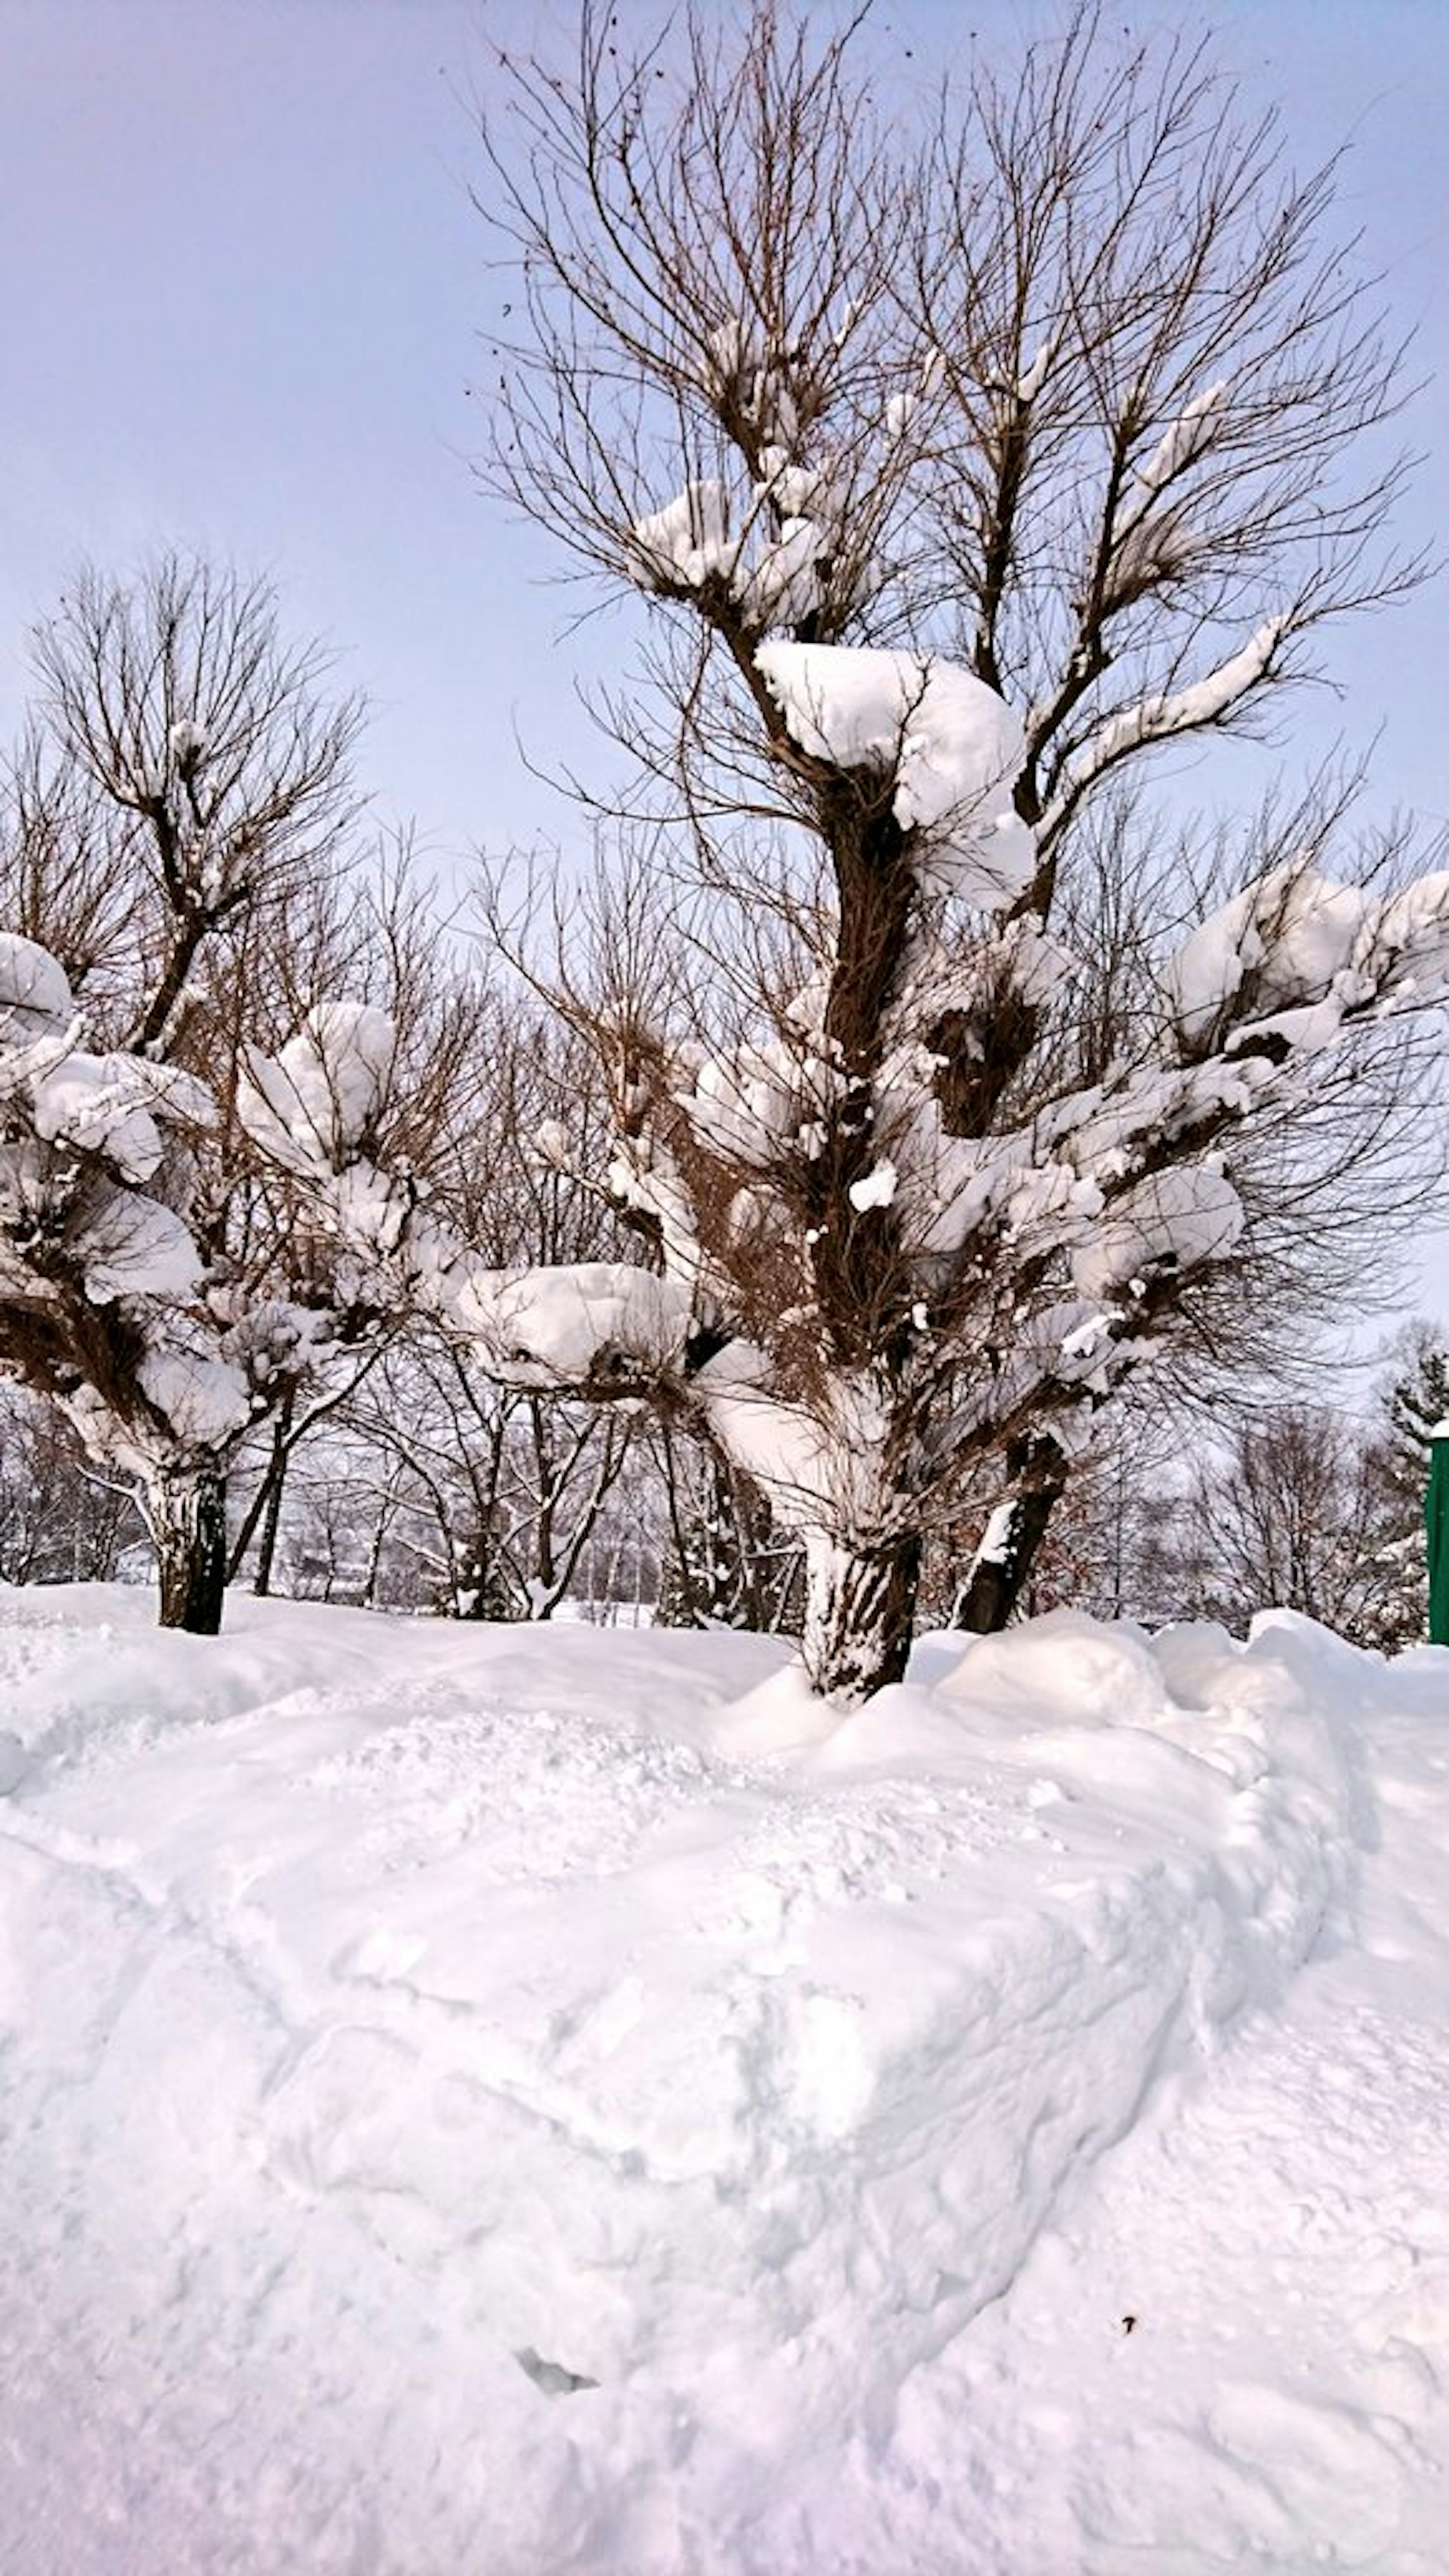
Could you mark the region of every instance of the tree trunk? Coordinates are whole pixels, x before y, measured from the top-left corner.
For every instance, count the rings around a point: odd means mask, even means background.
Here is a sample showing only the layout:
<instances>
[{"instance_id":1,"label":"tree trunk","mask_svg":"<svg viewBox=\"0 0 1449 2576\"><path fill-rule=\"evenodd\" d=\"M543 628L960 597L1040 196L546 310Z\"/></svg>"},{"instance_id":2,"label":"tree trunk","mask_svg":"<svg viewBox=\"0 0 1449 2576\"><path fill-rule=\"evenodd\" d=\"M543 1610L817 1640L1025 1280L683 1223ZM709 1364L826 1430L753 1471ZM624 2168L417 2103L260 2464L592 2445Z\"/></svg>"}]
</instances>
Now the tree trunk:
<instances>
[{"instance_id":1,"label":"tree trunk","mask_svg":"<svg viewBox=\"0 0 1449 2576\"><path fill-rule=\"evenodd\" d=\"M1056 1503L1064 1489L1065 1477L1028 1487L994 1513L956 1604L952 1626L978 1634L997 1634L1008 1624L1026 1584Z\"/></svg>"},{"instance_id":2,"label":"tree trunk","mask_svg":"<svg viewBox=\"0 0 1449 2576\"><path fill-rule=\"evenodd\" d=\"M918 1532L867 1542L811 1532L806 1539L807 1586L802 1656L813 1689L822 1696L858 1701L903 1678L911 1649L914 1607L920 1571L921 1543Z\"/></svg>"},{"instance_id":3,"label":"tree trunk","mask_svg":"<svg viewBox=\"0 0 1449 2576\"><path fill-rule=\"evenodd\" d=\"M253 1587L255 1594L265 1596L269 1590L280 1513L281 1489L291 1457L290 1435L295 1405L295 1390L289 1390L274 1424L268 1461L248 1509L230 1545L226 1573L228 1583L236 1580L259 1523L264 1523Z\"/></svg>"},{"instance_id":4,"label":"tree trunk","mask_svg":"<svg viewBox=\"0 0 1449 2576\"><path fill-rule=\"evenodd\" d=\"M267 1494L262 1514L253 1589L257 1597L266 1597L270 1591L278 1539L283 1493L290 1453L285 1441L285 1428L279 1424L279 1435L269 1471Z\"/></svg>"},{"instance_id":5,"label":"tree trunk","mask_svg":"<svg viewBox=\"0 0 1449 2576\"><path fill-rule=\"evenodd\" d=\"M196 1634L215 1635L220 1631L227 1570L225 1476L215 1467L159 1472L149 1481L147 1498L160 1586L160 1625Z\"/></svg>"}]
</instances>

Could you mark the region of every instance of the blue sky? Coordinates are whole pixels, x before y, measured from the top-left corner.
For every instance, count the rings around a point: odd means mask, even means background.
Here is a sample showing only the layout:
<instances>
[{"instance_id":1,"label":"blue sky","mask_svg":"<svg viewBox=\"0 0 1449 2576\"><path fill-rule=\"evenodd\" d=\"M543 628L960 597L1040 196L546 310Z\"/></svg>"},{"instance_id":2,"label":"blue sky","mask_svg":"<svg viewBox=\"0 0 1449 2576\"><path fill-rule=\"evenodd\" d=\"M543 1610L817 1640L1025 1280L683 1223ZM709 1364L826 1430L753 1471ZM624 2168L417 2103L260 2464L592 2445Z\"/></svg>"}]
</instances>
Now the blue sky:
<instances>
[{"instance_id":1,"label":"blue sky","mask_svg":"<svg viewBox=\"0 0 1449 2576\"><path fill-rule=\"evenodd\" d=\"M540 761L588 744L572 700L575 678L627 649L629 612L571 633L572 596L549 584L549 560L475 488L467 461L481 441L468 383L486 365L487 237L466 193L480 167L468 101L488 81L488 35L510 41L565 14L508 0L0 0L0 237L6 252L6 354L0 389L0 724L12 732L24 703L23 629L56 598L78 557L121 568L155 545L181 542L275 576L293 633L323 633L376 707L363 765L385 815L413 817L438 855L577 835L574 810L528 774L519 741ZM1427 457L1400 533L1436 544L1449 498L1449 320L1442 108L1449 68L1449 8L1434 0L1225 0L1213 17L1220 53L1255 95L1282 104L1292 157L1305 167L1350 141L1341 198L1399 325L1419 333L1415 371L1435 379L1410 410L1406 435ZM1254 754L1245 794L1281 760L1296 777L1334 740L1377 745L1376 796L1449 821L1438 582L1406 608L1345 631L1332 651L1339 691L1302 702L1279 752ZM1041 4L880 6L877 23L927 60L970 38L1006 43L1057 21ZM1122 24L1199 29L1197 12L1124 3ZM637 0L621 0L625 22L649 23ZM1184 782L1196 802L1210 783L1201 771Z\"/></svg>"}]
</instances>

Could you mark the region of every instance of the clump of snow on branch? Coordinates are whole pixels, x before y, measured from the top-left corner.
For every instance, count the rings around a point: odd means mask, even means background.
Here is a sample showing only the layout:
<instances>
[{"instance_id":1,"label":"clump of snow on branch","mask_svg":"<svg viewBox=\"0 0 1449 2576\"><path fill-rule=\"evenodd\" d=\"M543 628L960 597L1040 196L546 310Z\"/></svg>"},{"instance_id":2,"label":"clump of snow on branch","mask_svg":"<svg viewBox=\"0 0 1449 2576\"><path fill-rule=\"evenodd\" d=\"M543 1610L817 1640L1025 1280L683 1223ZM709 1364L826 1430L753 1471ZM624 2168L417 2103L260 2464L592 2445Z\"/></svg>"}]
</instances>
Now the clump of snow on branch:
<instances>
[{"instance_id":1,"label":"clump of snow on branch","mask_svg":"<svg viewBox=\"0 0 1449 2576\"><path fill-rule=\"evenodd\" d=\"M1374 1005L1432 996L1449 978L1449 872L1435 872L1396 893L1336 882L1308 866L1290 864L1277 868L1229 899L1188 938L1169 966L1165 988L1187 1049L1211 1040L1228 1012L1245 1001L1250 1015L1242 1032L1244 1038L1269 1032L1297 1046L1331 1044L1343 1016Z\"/></svg>"},{"instance_id":2,"label":"clump of snow on branch","mask_svg":"<svg viewBox=\"0 0 1449 2576\"><path fill-rule=\"evenodd\" d=\"M1086 1297L1101 1297L1157 1263L1170 1260L1183 1269L1227 1256L1241 1235L1245 1215L1239 1195L1221 1171L1206 1163L1182 1166L1147 1177L1115 1205L1110 1218L1093 1228L1090 1239L1074 1252L1072 1268L1076 1286Z\"/></svg>"},{"instance_id":3,"label":"clump of snow on branch","mask_svg":"<svg viewBox=\"0 0 1449 2576\"><path fill-rule=\"evenodd\" d=\"M630 539L637 578L644 587L673 591L698 589L711 577L728 576L733 570L739 548L728 532L728 501L723 487L716 479L691 482L672 502L634 525Z\"/></svg>"},{"instance_id":4,"label":"clump of snow on branch","mask_svg":"<svg viewBox=\"0 0 1449 2576\"><path fill-rule=\"evenodd\" d=\"M622 1263L597 1262L540 1268L511 1274L474 1269L461 1275L454 1312L514 1383L549 1388L594 1381L603 1390L611 1383L644 1385L679 1368L691 1321L691 1299L680 1282Z\"/></svg>"},{"instance_id":5,"label":"clump of snow on branch","mask_svg":"<svg viewBox=\"0 0 1449 2576\"><path fill-rule=\"evenodd\" d=\"M1207 451L1220 431L1230 386L1228 378L1217 380L1192 399L1163 433L1150 457L1137 473L1142 490L1154 495L1179 477Z\"/></svg>"},{"instance_id":6,"label":"clump of snow on branch","mask_svg":"<svg viewBox=\"0 0 1449 2576\"><path fill-rule=\"evenodd\" d=\"M4 933L0 935L0 1044L9 1049L56 1025L67 1025L75 1012L69 980L59 962L37 943L18 934Z\"/></svg>"},{"instance_id":7,"label":"clump of snow on branch","mask_svg":"<svg viewBox=\"0 0 1449 2576\"><path fill-rule=\"evenodd\" d=\"M886 1156L874 1166L869 1174L849 1186L848 1195L851 1204L859 1213L890 1206L895 1198L899 1176L895 1164Z\"/></svg>"},{"instance_id":8,"label":"clump of snow on branch","mask_svg":"<svg viewBox=\"0 0 1449 2576\"><path fill-rule=\"evenodd\" d=\"M632 524L625 549L631 577L643 588L664 596L688 595L717 582L729 592L745 622L756 631L796 625L818 609L828 590L840 605L844 597L840 505L825 469L796 464L782 447L764 450L761 477L744 498L736 526L727 488L715 478L692 481L667 505Z\"/></svg>"},{"instance_id":9,"label":"clump of snow on branch","mask_svg":"<svg viewBox=\"0 0 1449 2576\"><path fill-rule=\"evenodd\" d=\"M205 760L208 749L208 738L204 728L193 719L185 718L174 723L170 729L169 746L172 758L178 769L195 771Z\"/></svg>"},{"instance_id":10,"label":"clump of snow on branch","mask_svg":"<svg viewBox=\"0 0 1449 2576\"><path fill-rule=\"evenodd\" d=\"M922 833L922 881L983 908L1002 909L1029 883L1036 857L1033 834L1014 812L1010 791L1024 753L1021 721L995 692L960 666L918 653L770 641L759 646L754 657L794 742L806 755L843 769L875 769L894 775L893 813L903 830Z\"/></svg>"},{"instance_id":11,"label":"clump of snow on branch","mask_svg":"<svg viewBox=\"0 0 1449 2576\"><path fill-rule=\"evenodd\" d=\"M387 1094L396 1052L395 1031L386 1012L365 1003L341 1000L322 1006L274 1058L252 1050L239 1106L250 1132L280 1161L300 1169L323 1169L337 1156L351 1156L375 1122Z\"/></svg>"}]
</instances>

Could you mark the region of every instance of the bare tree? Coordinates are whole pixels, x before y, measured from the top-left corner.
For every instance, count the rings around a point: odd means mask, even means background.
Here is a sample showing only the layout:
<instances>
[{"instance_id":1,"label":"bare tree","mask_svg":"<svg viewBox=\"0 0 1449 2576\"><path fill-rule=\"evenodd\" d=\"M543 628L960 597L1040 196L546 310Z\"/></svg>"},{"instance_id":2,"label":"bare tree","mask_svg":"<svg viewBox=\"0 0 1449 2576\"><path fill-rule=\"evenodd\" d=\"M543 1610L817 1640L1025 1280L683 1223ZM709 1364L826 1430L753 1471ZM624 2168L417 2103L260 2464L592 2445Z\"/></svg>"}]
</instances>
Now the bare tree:
<instances>
[{"instance_id":1,"label":"bare tree","mask_svg":"<svg viewBox=\"0 0 1449 2576\"><path fill-rule=\"evenodd\" d=\"M599 1015L619 1131L610 1182L668 1296L610 1290L605 1334L580 1374L597 1393L647 1377L693 1411L803 1537L811 1567L805 1657L819 1688L865 1693L903 1669L924 1526L1011 1482L1047 1499L1094 1411L1240 1257L1259 1179L1300 1166L1325 1070L1443 982L1446 883L1332 882L1311 851L1249 853L1239 882L1131 935L1133 1009L1107 1009L1100 1043L1062 1054L1072 848L1118 780L1184 739L1253 728L1291 682L1310 676L1331 619L1393 598L1417 573L1381 544L1400 474L1377 436L1397 401L1395 359L1329 225L1333 172L1288 178L1275 123L1246 117L1195 44L1123 48L1092 11L1000 71L984 68L915 142L864 19L822 36L768 6L727 28L701 10L631 53L607 10L585 5L573 66L501 65L507 104L488 132L491 212L515 251L487 476L586 573L648 602L651 638L641 680L604 701L633 771L598 801L654 823L690 1008ZM517 1297L487 1322L498 1366L560 1374L546 1299L529 1323Z\"/></svg>"},{"instance_id":2,"label":"bare tree","mask_svg":"<svg viewBox=\"0 0 1449 2576\"><path fill-rule=\"evenodd\" d=\"M1207 1451L1184 1484L1157 1487L1139 1555L1138 1581L1154 1593L1162 1617L1212 1617L1241 1629L1265 1603L1299 1610L1367 1646L1395 1642L1395 1599L1400 1573L1392 1543L1395 1533L1394 1491L1386 1443L1376 1425L1328 1406L1301 1404L1270 1406L1238 1421L1229 1440Z\"/></svg>"},{"instance_id":3,"label":"bare tree","mask_svg":"<svg viewBox=\"0 0 1449 2576\"><path fill-rule=\"evenodd\" d=\"M380 887L359 877L350 759L359 708L324 698L320 656L282 645L269 593L202 564L166 557L130 586L87 573L34 640L41 695L12 777L0 853L0 1044L5 1153L0 1178L0 1360L66 1411L98 1463L138 1481L159 1564L163 1623L214 1631L226 1573L225 1474L240 1444L343 1347L378 1326L376 1298L317 1225L291 1166L266 1150L247 1114L252 1053L302 1048L311 1117L339 1135L354 1113L332 1081L344 1061L396 1166L422 1172L448 1147L447 1104L470 1048L477 1008L438 957L436 932L398 871ZM368 1060L369 1041L386 1047L386 1068Z\"/></svg>"},{"instance_id":4,"label":"bare tree","mask_svg":"<svg viewBox=\"0 0 1449 2576\"><path fill-rule=\"evenodd\" d=\"M14 1585L114 1579L125 1550L142 1539L142 1526L131 1491L100 1476L89 1466L78 1438L54 1408L31 1397L17 1386L0 1383L0 1582Z\"/></svg>"}]
</instances>

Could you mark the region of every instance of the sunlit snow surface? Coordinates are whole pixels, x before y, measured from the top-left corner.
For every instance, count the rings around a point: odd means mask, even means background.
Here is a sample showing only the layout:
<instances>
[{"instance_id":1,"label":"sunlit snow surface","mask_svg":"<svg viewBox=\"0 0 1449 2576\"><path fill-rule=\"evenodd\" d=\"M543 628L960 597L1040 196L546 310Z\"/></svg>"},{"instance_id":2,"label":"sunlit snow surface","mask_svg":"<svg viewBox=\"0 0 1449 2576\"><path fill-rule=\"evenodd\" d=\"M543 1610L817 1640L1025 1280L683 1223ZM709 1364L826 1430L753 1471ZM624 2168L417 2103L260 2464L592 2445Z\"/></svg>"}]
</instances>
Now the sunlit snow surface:
<instances>
[{"instance_id":1,"label":"sunlit snow surface","mask_svg":"<svg viewBox=\"0 0 1449 2576\"><path fill-rule=\"evenodd\" d=\"M809 1702L769 1641L585 1629L473 1630L234 1599L220 1643L152 1635L144 1595L65 1589L0 1596L0 2566L24 2576L870 2576L1191 2576L1223 2566L1437 2576L1449 2533L1449 1652L1425 1649L1387 1667L1284 1615L1244 1647L1205 1627L1147 1640L1064 1615L978 1645L928 1640L911 1684L842 1719Z\"/></svg>"}]
</instances>

